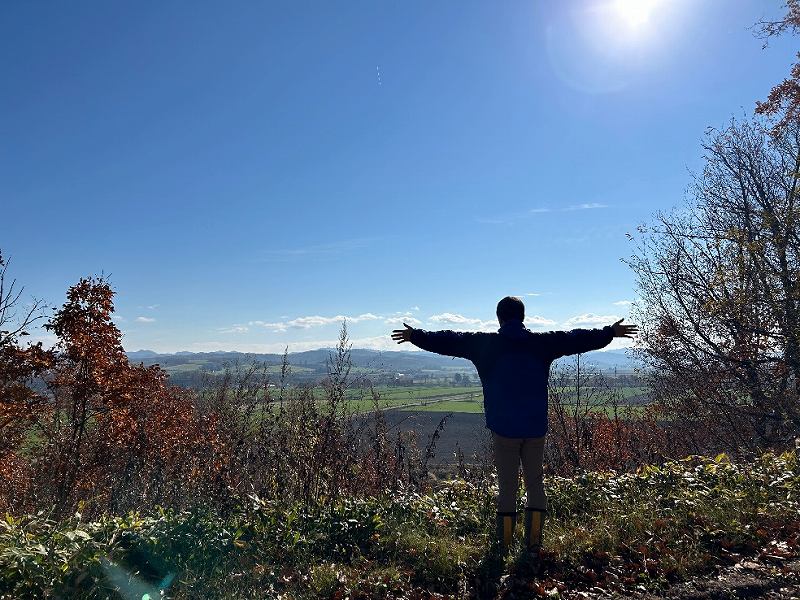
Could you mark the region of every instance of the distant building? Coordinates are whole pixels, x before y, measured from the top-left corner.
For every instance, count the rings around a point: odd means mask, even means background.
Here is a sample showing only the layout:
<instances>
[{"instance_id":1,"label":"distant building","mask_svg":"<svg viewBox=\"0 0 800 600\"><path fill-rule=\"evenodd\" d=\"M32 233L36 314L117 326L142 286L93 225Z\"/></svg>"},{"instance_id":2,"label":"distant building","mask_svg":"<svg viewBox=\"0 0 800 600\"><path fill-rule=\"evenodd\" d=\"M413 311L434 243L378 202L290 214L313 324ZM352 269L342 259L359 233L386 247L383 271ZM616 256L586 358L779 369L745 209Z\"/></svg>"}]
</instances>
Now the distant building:
<instances>
[{"instance_id":1,"label":"distant building","mask_svg":"<svg viewBox=\"0 0 800 600\"><path fill-rule=\"evenodd\" d=\"M394 385L406 386L414 384L413 376L402 373L396 373L394 379Z\"/></svg>"}]
</instances>

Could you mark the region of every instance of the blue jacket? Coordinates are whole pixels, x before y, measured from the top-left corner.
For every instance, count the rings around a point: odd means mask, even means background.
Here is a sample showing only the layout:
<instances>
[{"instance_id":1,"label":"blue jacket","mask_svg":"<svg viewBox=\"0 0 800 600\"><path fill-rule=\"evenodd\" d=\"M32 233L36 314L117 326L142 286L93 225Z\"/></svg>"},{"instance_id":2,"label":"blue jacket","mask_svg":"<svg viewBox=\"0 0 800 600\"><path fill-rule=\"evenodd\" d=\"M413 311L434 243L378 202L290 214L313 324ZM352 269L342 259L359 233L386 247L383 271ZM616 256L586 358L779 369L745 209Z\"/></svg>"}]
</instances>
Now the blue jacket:
<instances>
[{"instance_id":1,"label":"blue jacket","mask_svg":"<svg viewBox=\"0 0 800 600\"><path fill-rule=\"evenodd\" d=\"M540 333L530 332L521 321L505 322L496 333L480 333L445 331L430 332L417 329L412 331L410 341L419 348L441 354L465 358L475 363L483 387L486 426L499 435L516 438L540 437L547 433L548 378L551 363L560 357L603 348L613 340L612 326L591 330L579 329Z\"/></svg>"}]
</instances>

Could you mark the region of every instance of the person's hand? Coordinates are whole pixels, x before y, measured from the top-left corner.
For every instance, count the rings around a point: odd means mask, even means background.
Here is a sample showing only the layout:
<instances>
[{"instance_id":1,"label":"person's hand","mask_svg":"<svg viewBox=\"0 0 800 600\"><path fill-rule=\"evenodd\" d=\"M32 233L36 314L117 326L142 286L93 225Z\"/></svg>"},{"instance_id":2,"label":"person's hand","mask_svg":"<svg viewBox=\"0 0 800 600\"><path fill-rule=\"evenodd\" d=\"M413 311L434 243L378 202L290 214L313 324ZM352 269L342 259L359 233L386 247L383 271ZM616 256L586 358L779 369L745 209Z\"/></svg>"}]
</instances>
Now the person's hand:
<instances>
[{"instance_id":1,"label":"person's hand","mask_svg":"<svg viewBox=\"0 0 800 600\"><path fill-rule=\"evenodd\" d=\"M621 324L624 319L621 319L612 325L613 333L614 337L624 337L631 338L638 333L638 325L623 325Z\"/></svg>"},{"instance_id":2,"label":"person's hand","mask_svg":"<svg viewBox=\"0 0 800 600\"><path fill-rule=\"evenodd\" d=\"M403 323L406 329L397 329L392 332L391 338L399 344L410 341L411 337L411 333L414 329L409 326L405 323Z\"/></svg>"}]
</instances>

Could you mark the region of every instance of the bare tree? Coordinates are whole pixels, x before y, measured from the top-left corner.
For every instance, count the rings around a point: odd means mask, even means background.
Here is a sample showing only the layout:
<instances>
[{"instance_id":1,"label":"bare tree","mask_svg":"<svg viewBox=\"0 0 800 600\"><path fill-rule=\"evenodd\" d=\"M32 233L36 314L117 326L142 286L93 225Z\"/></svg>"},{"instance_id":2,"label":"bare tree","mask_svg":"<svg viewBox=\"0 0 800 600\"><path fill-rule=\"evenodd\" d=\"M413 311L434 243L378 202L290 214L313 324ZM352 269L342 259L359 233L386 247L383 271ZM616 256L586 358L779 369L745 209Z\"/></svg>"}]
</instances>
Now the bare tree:
<instances>
[{"instance_id":1,"label":"bare tree","mask_svg":"<svg viewBox=\"0 0 800 600\"><path fill-rule=\"evenodd\" d=\"M16 279L9 280L7 272L11 261L3 257L2 250L0 250L0 349L16 344L20 336L29 336L28 330L34 323L43 318L41 312L43 305L41 301L37 300L32 301L24 307L21 306L21 301L25 288L17 285Z\"/></svg>"},{"instance_id":2,"label":"bare tree","mask_svg":"<svg viewBox=\"0 0 800 600\"><path fill-rule=\"evenodd\" d=\"M774 118L774 132L778 133L781 129L797 122L800 117L800 52L795 57L799 60L793 64L788 77L771 90L766 101L756 103L756 112ZM757 36L764 40L765 49L770 39L788 32L795 36L800 30L800 0L787 0L784 5L786 12L783 17L777 20L762 20L756 23L755 31Z\"/></svg>"},{"instance_id":3,"label":"bare tree","mask_svg":"<svg viewBox=\"0 0 800 600\"><path fill-rule=\"evenodd\" d=\"M23 306L24 287L18 286L15 279L8 280L9 261L0 253L0 471L23 477L17 450L24 440L30 428L42 411L43 397L29 385L34 378L40 377L50 364L51 355L38 344L21 345L20 338L28 335L28 329L42 318L42 303L35 300Z\"/></svg>"},{"instance_id":4,"label":"bare tree","mask_svg":"<svg viewBox=\"0 0 800 600\"><path fill-rule=\"evenodd\" d=\"M634 315L643 325L640 337L646 359L654 369L654 389L664 403L672 406L675 418L686 419L703 440L725 447L753 449L774 444L800 428L800 246L798 192L800 177L800 131L796 125L770 133L762 121L732 122L725 130L709 130L705 143L705 168L695 178L686 204L674 212L657 214L653 224L639 228L633 257L627 262L637 276L639 301L634 307Z\"/></svg>"}]
</instances>

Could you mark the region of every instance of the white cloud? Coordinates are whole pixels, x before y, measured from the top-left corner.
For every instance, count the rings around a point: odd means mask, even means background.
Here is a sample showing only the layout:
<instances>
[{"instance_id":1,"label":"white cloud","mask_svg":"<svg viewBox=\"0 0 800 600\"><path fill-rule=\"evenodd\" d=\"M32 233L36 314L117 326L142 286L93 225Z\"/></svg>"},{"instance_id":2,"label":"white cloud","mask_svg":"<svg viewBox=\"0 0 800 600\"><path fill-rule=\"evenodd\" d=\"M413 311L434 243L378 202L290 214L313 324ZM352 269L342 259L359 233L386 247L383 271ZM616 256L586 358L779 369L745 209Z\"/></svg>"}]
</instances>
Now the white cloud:
<instances>
[{"instance_id":1,"label":"white cloud","mask_svg":"<svg viewBox=\"0 0 800 600\"><path fill-rule=\"evenodd\" d=\"M335 348L338 343L338 339L322 339L311 341L263 343L242 343L223 341L215 341L199 342L191 344L186 348L159 349L160 352L173 352L179 350L185 350L197 352L232 351L247 353L270 353L281 354L287 346L289 352L299 352L324 348ZM361 348L385 351L419 351L418 348L409 343L398 344L392 340L390 336L386 335L350 339L353 348Z\"/></svg>"},{"instance_id":2,"label":"white cloud","mask_svg":"<svg viewBox=\"0 0 800 600\"><path fill-rule=\"evenodd\" d=\"M286 322L289 327L307 329L312 327L321 326L347 321L349 323L357 323L363 321L379 320L382 317L369 313L365 313L357 316L351 316L339 315L331 317L325 317L317 315L311 316L299 317Z\"/></svg>"},{"instance_id":3,"label":"white cloud","mask_svg":"<svg viewBox=\"0 0 800 600\"><path fill-rule=\"evenodd\" d=\"M542 317L537 315L531 316L526 316L525 321L526 326L531 327L548 327L556 324L556 321Z\"/></svg>"},{"instance_id":4,"label":"white cloud","mask_svg":"<svg viewBox=\"0 0 800 600\"><path fill-rule=\"evenodd\" d=\"M137 316L139 317L136 317L135 321L141 323L150 323L155 322L155 318L146 317L142 316Z\"/></svg>"},{"instance_id":5,"label":"white cloud","mask_svg":"<svg viewBox=\"0 0 800 600\"><path fill-rule=\"evenodd\" d=\"M39 331L31 334L31 335L20 338L20 345L25 346L29 344L31 345L35 345L41 342L44 348L48 349L53 347L58 343L59 339L55 334L46 333L42 330Z\"/></svg>"},{"instance_id":6,"label":"white cloud","mask_svg":"<svg viewBox=\"0 0 800 600\"><path fill-rule=\"evenodd\" d=\"M444 313L433 315L429 318L430 321L436 323L457 324L472 325L481 323L482 319L469 318L459 314L451 313Z\"/></svg>"},{"instance_id":7,"label":"white cloud","mask_svg":"<svg viewBox=\"0 0 800 600\"><path fill-rule=\"evenodd\" d=\"M396 325L400 325L404 323L404 322L412 326L422 325L422 321L410 315L403 315L399 316L389 317L384 320L385 324Z\"/></svg>"},{"instance_id":8,"label":"white cloud","mask_svg":"<svg viewBox=\"0 0 800 600\"><path fill-rule=\"evenodd\" d=\"M478 318L472 318L453 313L442 313L429 317L429 322L436 324L453 325L466 329L492 332L498 330L499 324L496 319L483 320ZM556 324L556 321L537 315L528 315L525 320L526 327L548 327Z\"/></svg>"},{"instance_id":9,"label":"white cloud","mask_svg":"<svg viewBox=\"0 0 800 600\"><path fill-rule=\"evenodd\" d=\"M429 317L429 322L436 324L455 325L463 329L486 331L493 331L498 328L498 324L496 320L484 320L476 318L470 318L459 314L451 313L442 313Z\"/></svg>"},{"instance_id":10,"label":"white cloud","mask_svg":"<svg viewBox=\"0 0 800 600\"><path fill-rule=\"evenodd\" d=\"M599 327L612 324L620 319L615 315L598 315L591 313L580 314L567 320L563 324L565 328L592 327Z\"/></svg>"},{"instance_id":11,"label":"white cloud","mask_svg":"<svg viewBox=\"0 0 800 600\"><path fill-rule=\"evenodd\" d=\"M601 352L613 350L617 350L627 348L634 347L635 343L635 339L625 338L614 338L609 345L599 350Z\"/></svg>"},{"instance_id":12,"label":"white cloud","mask_svg":"<svg viewBox=\"0 0 800 600\"><path fill-rule=\"evenodd\" d=\"M334 324L341 324L344 320L348 323L356 323L364 321L381 320L383 317L370 313L364 313L356 316L339 315L328 317L318 315L304 316L285 321L273 322L268 322L260 320L249 321L247 324L251 326L257 326L265 328L275 332L285 332L288 328L301 329L307 329Z\"/></svg>"},{"instance_id":13,"label":"white cloud","mask_svg":"<svg viewBox=\"0 0 800 600\"><path fill-rule=\"evenodd\" d=\"M585 210L605 208L609 206L604 204L593 202L595 203L583 203L575 205L572 205L562 210L567 211Z\"/></svg>"},{"instance_id":14,"label":"white cloud","mask_svg":"<svg viewBox=\"0 0 800 600\"><path fill-rule=\"evenodd\" d=\"M487 217L479 217L475 219L478 222L488 224L513 224L518 221L532 218L534 215L547 213L560 212L567 212L585 210L608 208L608 205L596 202L590 202L571 205L561 208L539 207L530 209L524 212L504 214Z\"/></svg>"},{"instance_id":15,"label":"white cloud","mask_svg":"<svg viewBox=\"0 0 800 600\"><path fill-rule=\"evenodd\" d=\"M257 326L265 328L270 330L274 332L286 332L286 323L282 322L266 322L261 320L249 321L248 324L250 326Z\"/></svg>"},{"instance_id":16,"label":"white cloud","mask_svg":"<svg viewBox=\"0 0 800 600\"><path fill-rule=\"evenodd\" d=\"M379 240L379 238L358 238L326 243L309 245L301 247L267 250L258 262L287 262L305 259L324 260L332 260L352 251L361 249Z\"/></svg>"},{"instance_id":17,"label":"white cloud","mask_svg":"<svg viewBox=\"0 0 800 600\"><path fill-rule=\"evenodd\" d=\"M115 314L114 313L111 317L111 319L118 322L122 322L126 321L125 317L121 315Z\"/></svg>"},{"instance_id":18,"label":"white cloud","mask_svg":"<svg viewBox=\"0 0 800 600\"><path fill-rule=\"evenodd\" d=\"M532 218L533 215L551 212L551 209L546 207L536 207L523 212L503 214L486 217L479 217L475 219L478 223L493 224L512 224L520 220Z\"/></svg>"},{"instance_id":19,"label":"white cloud","mask_svg":"<svg viewBox=\"0 0 800 600\"><path fill-rule=\"evenodd\" d=\"M287 322L290 327L307 329L312 327L328 325L334 322L340 322L346 319L342 316L330 317L325 317L316 315L314 316L310 316L298 317Z\"/></svg>"},{"instance_id":20,"label":"white cloud","mask_svg":"<svg viewBox=\"0 0 800 600\"><path fill-rule=\"evenodd\" d=\"M235 324L228 328L220 328L218 331L221 333L247 333L250 328L244 325Z\"/></svg>"},{"instance_id":21,"label":"white cloud","mask_svg":"<svg viewBox=\"0 0 800 600\"><path fill-rule=\"evenodd\" d=\"M613 303L614 305L619 306L629 306L633 304L633 301L629 300L621 300Z\"/></svg>"}]
</instances>

